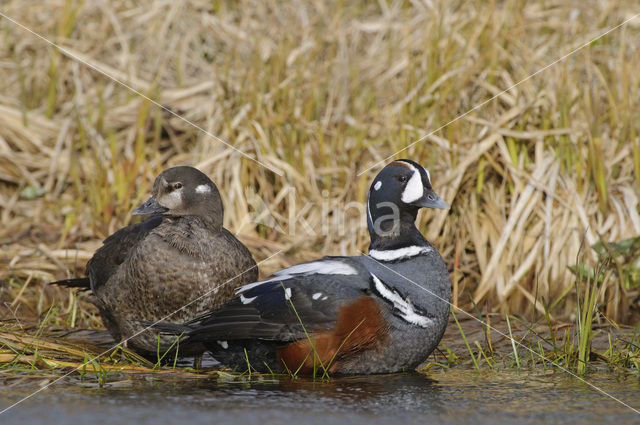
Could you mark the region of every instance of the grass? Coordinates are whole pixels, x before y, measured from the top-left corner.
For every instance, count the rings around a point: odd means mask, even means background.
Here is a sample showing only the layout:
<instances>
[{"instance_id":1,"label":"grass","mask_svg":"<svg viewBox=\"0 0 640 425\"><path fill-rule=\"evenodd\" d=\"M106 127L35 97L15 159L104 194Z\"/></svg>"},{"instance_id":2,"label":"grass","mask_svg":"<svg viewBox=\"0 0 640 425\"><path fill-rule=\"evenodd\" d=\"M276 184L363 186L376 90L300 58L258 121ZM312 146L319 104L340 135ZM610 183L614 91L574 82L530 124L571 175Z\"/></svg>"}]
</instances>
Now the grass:
<instances>
[{"instance_id":1,"label":"grass","mask_svg":"<svg viewBox=\"0 0 640 425\"><path fill-rule=\"evenodd\" d=\"M436 191L453 206L451 213L427 211L418 218L419 227L439 250L453 274L455 306L471 312L475 305L490 305L485 318L543 324L548 331L526 343L546 357L587 373L591 361L637 366L637 334L616 338L593 359L591 330L609 324L613 336L640 318L640 247L632 241L640 234L640 95L639 61L640 25L637 19L504 93L499 93L636 12L634 2L601 1L527 2L523 0L406 2L249 2L201 1L176 5L154 0L139 8L121 0L102 4L69 0L14 0L3 3L2 12L265 164L285 171L281 178L54 47L0 18L0 320L0 331L28 337L47 316L43 337L57 329L102 327L98 315L86 298L45 283L82 274L85 263L107 235L131 222L130 210L147 196L154 177L167 166L193 164L211 176L220 188L225 206L225 226L237 234L259 260L281 249L285 254L267 261L260 274L324 255L355 254L369 244L362 206L377 167L357 175L371 164L409 145L400 155L421 162L430 169ZM479 367L502 364L491 346L491 330L486 327L481 338L454 354L461 360L470 351ZM497 94L494 100L411 146L415 141ZM576 285L575 267L584 239L583 276ZM252 219L268 209L270 219L257 224ZM27 351L34 364L42 360L42 351ZM520 352L520 367L536 361ZM601 280L588 279L590 266ZM557 333L570 323L574 333Z\"/></svg>"},{"instance_id":2,"label":"grass","mask_svg":"<svg viewBox=\"0 0 640 425\"><path fill-rule=\"evenodd\" d=\"M471 348L464 332L457 318L454 310L452 308L451 312L453 317L460 332L460 334L470 356L474 366L476 370L479 370L479 365L475 355L474 354Z\"/></svg>"}]
</instances>

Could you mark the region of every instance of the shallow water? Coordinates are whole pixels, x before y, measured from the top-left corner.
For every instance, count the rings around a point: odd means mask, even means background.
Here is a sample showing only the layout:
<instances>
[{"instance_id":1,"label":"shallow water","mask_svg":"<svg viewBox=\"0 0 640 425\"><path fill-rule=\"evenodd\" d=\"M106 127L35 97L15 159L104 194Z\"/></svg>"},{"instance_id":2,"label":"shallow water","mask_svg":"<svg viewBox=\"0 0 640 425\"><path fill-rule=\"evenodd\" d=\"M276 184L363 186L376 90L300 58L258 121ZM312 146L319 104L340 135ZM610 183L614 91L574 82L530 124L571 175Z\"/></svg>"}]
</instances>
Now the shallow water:
<instances>
[{"instance_id":1,"label":"shallow water","mask_svg":"<svg viewBox=\"0 0 640 425\"><path fill-rule=\"evenodd\" d=\"M379 424L582 424L640 424L640 415L562 372L531 373L499 372L478 372L454 369L423 374L410 374L332 379L330 383L314 383L306 380L289 378L243 381L196 377L169 377L161 375L125 377L102 388L89 384L83 387L76 383L56 384L13 408L0 416L0 424L45 424L49 425L75 423L100 424L104 423L167 424L186 423L190 425L205 424L335 424L356 423ZM585 377L588 381L637 409L640 408L640 379L637 375L617 376L602 372ZM37 382L12 386L0 384L0 410L27 395Z\"/></svg>"}]
</instances>

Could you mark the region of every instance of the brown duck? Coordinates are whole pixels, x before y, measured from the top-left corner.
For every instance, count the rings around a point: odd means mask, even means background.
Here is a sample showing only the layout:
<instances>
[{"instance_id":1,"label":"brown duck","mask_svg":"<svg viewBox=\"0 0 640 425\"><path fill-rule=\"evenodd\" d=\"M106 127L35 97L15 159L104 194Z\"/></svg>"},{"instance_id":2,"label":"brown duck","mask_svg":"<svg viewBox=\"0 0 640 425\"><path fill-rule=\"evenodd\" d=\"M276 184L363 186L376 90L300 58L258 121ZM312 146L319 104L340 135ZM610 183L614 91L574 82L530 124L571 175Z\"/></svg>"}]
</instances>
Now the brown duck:
<instances>
[{"instance_id":1,"label":"brown duck","mask_svg":"<svg viewBox=\"0 0 640 425\"><path fill-rule=\"evenodd\" d=\"M175 336L160 335L154 330L145 330L143 323L163 319L182 323L192 320L206 312L219 307L234 297L234 288L258 280L257 266L248 249L223 226L223 207L217 187L204 173L192 167L180 166L165 170L155 180L151 197L131 213L150 215L141 222L119 230L105 240L86 266L87 278L69 279L53 283L76 287L83 287L92 290L94 304L99 310L105 326L117 341L126 341L128 346L146 357L156 359L157 353L164 354L176 340ZM180 347L180 356L200 355L205 347L191 346L186 350Z\"/></svg>"}]
</instances>

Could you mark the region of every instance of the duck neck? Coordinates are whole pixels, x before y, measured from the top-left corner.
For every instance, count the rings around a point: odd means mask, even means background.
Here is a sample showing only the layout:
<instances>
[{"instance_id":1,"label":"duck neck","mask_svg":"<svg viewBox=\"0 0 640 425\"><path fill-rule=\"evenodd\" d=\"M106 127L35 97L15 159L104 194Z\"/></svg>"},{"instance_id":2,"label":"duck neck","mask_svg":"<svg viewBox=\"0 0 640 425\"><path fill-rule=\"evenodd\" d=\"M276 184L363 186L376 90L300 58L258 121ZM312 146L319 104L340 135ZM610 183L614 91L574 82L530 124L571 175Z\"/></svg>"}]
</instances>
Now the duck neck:
<instances>
[{"instance_id":1,"label":"duck neck","mask_svg":"<svg viewBox=\"0 0 640 425\"><path fill-rule=\"evenodd\" d=\"M181 222L186 224L190 226L195 225L199 227L205 228L214 233L219 232L222 227L222 220L218 217L198 215L164 215L171 218L175 222Z\"/></svg>"},{"instance_id":2,"label":"duck neck","mask_svg":"<svg viewBox=\"0 0 640 425\"><path fill-rule=\"evenodd\" d=\"M403 205L401 209L397 205L389 203L382 203L390 205L383 205L380 207L375 207L370 206L367 216L367 220L371 241L369 250L383 251L392 250L414 246L430 246L427 241L415 226L415 222L419 208Z\"/></svg>"},{"instance_id":3,"label":"duck neck","mask_svg":"<svg viewBox=\"0 0 640 425\"><path fill-rule=\"evenodd\" d=\"M220 231L222 227L222 220L218 217L204 217L200 216L197 218L199 218L206 228L210 230L212 232L216 233Z\"/></svg>"},{"instance_id":4,"label":"duck neck","mask_svg":"<svg viewBox=\"0 0 640 425\"><path fill-rule=\"evenodd\" d=\"M219 197L215 198L210 198L207 202L203 202L191 210L192 214L202 222L204 226L213 232L218 232L223 226L224 209L221 201Z\"/></svg>"}]
</instances>

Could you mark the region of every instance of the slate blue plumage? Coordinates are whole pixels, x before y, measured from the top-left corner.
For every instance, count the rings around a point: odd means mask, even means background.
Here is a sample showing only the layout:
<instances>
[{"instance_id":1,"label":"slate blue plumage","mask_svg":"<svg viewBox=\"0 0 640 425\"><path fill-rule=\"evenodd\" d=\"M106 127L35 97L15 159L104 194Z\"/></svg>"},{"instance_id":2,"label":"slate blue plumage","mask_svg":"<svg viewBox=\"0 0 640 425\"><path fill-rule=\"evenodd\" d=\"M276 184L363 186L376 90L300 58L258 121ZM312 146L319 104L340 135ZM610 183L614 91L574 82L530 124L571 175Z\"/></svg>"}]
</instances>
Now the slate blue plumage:
<instances>
[{"instance_id":1,"label":"slate blue plumage","mask_svg":"<svg viewBox=\"0 0 640 425\"><path fill-rule=\"evenodd\" d=\"M246 369L248 360L254 370L280 372L284 371L319 372L350 374L387 373L413 369L428 357L440 341L448 322L450 282L446 266L439 254L420 233L414 224L418 210L424 207L448 209L448 205L433 192L428 171L414 161L398 160L386 166L372 182L367 203L367 218L371 241L369 255L346 257L325 257L317 261L297 265L281 270L265 281L248 284L236 289L237 297L203 317L185 325L163 324L157 326L166 332L185 333L181 345L204 344L216 359L229 366Z\"/></svg>"}]
</instances>

